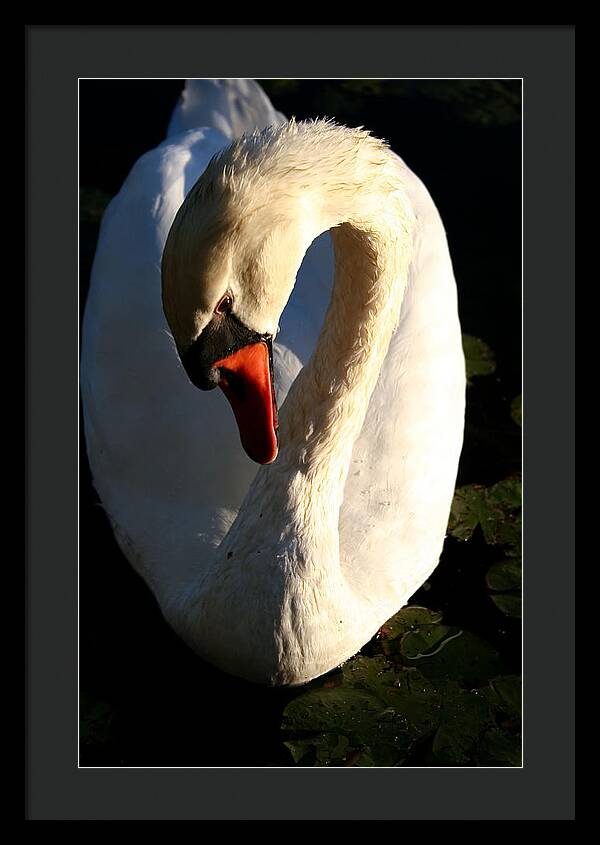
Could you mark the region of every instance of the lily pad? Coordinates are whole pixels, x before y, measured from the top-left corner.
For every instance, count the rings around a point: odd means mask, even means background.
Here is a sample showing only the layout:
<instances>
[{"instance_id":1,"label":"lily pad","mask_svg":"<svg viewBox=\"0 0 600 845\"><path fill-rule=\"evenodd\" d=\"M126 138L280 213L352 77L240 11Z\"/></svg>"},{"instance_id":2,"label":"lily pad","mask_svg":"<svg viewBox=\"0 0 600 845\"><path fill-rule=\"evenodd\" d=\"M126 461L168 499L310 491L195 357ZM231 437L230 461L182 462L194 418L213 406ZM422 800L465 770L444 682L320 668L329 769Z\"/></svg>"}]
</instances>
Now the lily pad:
<instances>
[{"instance_id":1,"label":"lily pad","mask_svg":"<svg viewBox=\"0 0 600 845\"><path fill-rule=\"evenodd\" d=\"M432 748L435 758L441 763L516 766L521 765L520 680L517 676L501 676L494 679L485 687L468 690L458 688L456 684L449 682L443 695L443 705L440 717L440 725L434 737Z\"/></svg>"},{"instance_id":2,"label":"lily pad","mask_svg":"<svg viewBox=\"0 0 600 845\"><path fill-rule=\"evenodd\" d=\"M521 539L521 522L520 509L522 496L521 481L517 478L508 478L488 488L473 483L456 489L452 504L448 527L449 533L458 540L469 540L476 528L480 525L486 544L510 546L517 554Z\"/></svg>"},{"instance_id":3,"label":"lily pad","mask_svg":"<svg viewBox=\"0 0 600 845\"><path fill-rule=\"evenodd\" d=\"M520 618L522 609L522 571L520 557L508 558L493 565L488 572L486 578L487 586L495 592L491 597L495 604L505 615L516 618Z\"/></svg>"},{"instance_id":4,"label":"lily pad","mask_svg":"<svg viewBox=\"0 0 600 845\"><path fill-rule=\"evenodd\" d=\"M338 765L343 765L347 759L350 747L349 740L342 734L323 734L310 740L285 742L284 745L289 749L296 764L301 765Z\"/></svg>"},{"instance_id":5,"label":"lily pad","mask_svg":"<svg viewBox=\"0 0 600 845\"><path fill-rule=\"evenodd\" d=\"M522 759L521 748L522 743L520 734L510 735L495 727L484 733L478 743L477 754L477 760L480 765L508 766L515 767L521 766Z\"/></svg>"},{"instance_id":6,"label":"lily pad","mask_svg":"<svg viewBox=\"0 0 600 845\"><path fill-rule=\"evenodd\" d=\"M492 600L501 611L507 616L515 618L521 618L522 614L522 594L506 593L496 594L491 596Z\"/></svg>"},{"instance_id":7,"label":"lily pad","mask_svg":"<svg viewBox=\"0 0 600 845\"><path fill-rule=\"evenodd\" d=\"M435 656L452 641L463 634L462 630L438 624L422 625L418 630L408 633L402 640L402 654L405 660L417 661Z\"/></svg>"},{"instance_id":8,"label":"lily pad","mask_svg":"<svg viewBox=\"0 0 600 845\"><path fill-rule=\"evenodd\" d=\"M440 762L450 764L466 764L471 762L472 754L484 730L494 727L493 712L486 697L478 690L462 690L457 688L448 690L443 698L442 711L440 717L441 723L433 740L433 753Z\"/></svg>"},{"instance_id":9,"label":"lily pad","mask_svg":"<svg viewBox=\"0 0 600 845\"><path fill-rule=\"evenodd\" d=\"M400 728L409 734L412 739L418 738L431 729L436 720L436 715L439 708L438 691L415 667L397 670L381 655L374 658L359 657L349 662L344 668L344 673L349 684L356 688L362 688L377 696L385 707L384 712L388 715L394 715Z\"/></svg>"},{"instance_id":10,"label":"lily pad","mask_svg":"<svg viewBox=\"0 0 600 845\"><path fill-rule=\"evenodd\" d=\"M490 683L491 688L496 695L499 705L503 707L508 714L520 718L521 714L522 684L521 677L514 675L508 675L495 678Z\"/></svg>"},{"instance_id":11,"label":"lily pad","mask_svg":"<svg viewBox=\"0 0 600 845\"><path fill-rule=\"evenodd\" d=\"M388 708L376 697L364 691L345 687L328 690L315 690L298 697L285 708L282 727L286 732L300 733L299 737L287 741L287 745L297 762L305 757L309 748L313 750L317 765L337 765L352 764L359 759L348 761L348 757L354 752L368 750L374 760L374 765L391 765L406 754L411 744L410 737L395 724L395 711ZM377 754L373 755L373 745L380 746Z\"/></svg>"},{"instance_id":12,"label":"lily pad","mask_svg":"<svg viewBox=\"0 0 600 845\"><path fill-rule=\"evenodd\" d=\"M486 583L491 590L498 591L506 591L521 590L522 582L522 575L521 560L518 558L508 558L493 565L488 571L486 578Z\"/></svg>"},{"instance_id":13,"label":"lily pad","mask_svg":"<svg viewBox=\"0 0 600 845\"><path fill-rule=\"evenodd\" d=\"M501 545L507 547L507 554L517 555L520 551L522 532L522 519L520 513L509 513L505 511L493 511L491 515L481 525L485 541L491 545Z\"/></svg>"},{"instance_id":14,"label":"lily pad","mask_svg":"<svg viewBox=\"0 0 600 845\"><path fill-rule=\"evenodd\" d=\"M486 509L484 496L485 488L479 485L468 485L456 489L452 503L448 529L449 533L458 540L469 540L475 529L486 517Z\"/></svg>"},{"instance_id":15,"label":"lily pad","mask_svg":"<svg viewBox=\"0 0 600 845\"><path fill-rule=\"evenodd\" d=\"M519 766L521 762L520 679L515 676L501 676L492 680L488 686L467 690L459 688L455 683L449 681L442 694L443 707L440 716L440 725L433 738L432 749L434 757L438 762L448 765L462 764Z\"/></svg>"},{"instance_id":16,"label":"lily pad","mask_svg":"<svg viewBox=\"0 0 600 845\"><path fill-rule=\"evenodd\" d=\"M315 765L366 765L389 766L399 765L417 741L437 728L441 704L438 693L434 686L415 669L396 670L380 655L374 658L358 657L344 664L345 685L334 689L312 690L300 696L285 707L282 728L291 735L285 743L290 750L296 763L303 765L312 758ZM346 737L343 742L338 741L339 737Z\"/></svg>"},{"instance_id":17,"label":"lily pad","mask_svg":"<svg viewBox=\"0 0 600 845\"><path fill-rule=\"evenodd\" d=\"M463 686L472 687L485 682L499 673L500 669L499 655L491 645L471 632L445 626L423 626L418 633L408 633L403 637L401 649L404 661L418 669L425 677L432 681L459 681Z\"/></svg>"},{"instance_id":18,"label":"lily pad","mask_svg":"<svg viewBox=\"0 0 600 845\"><path fill-rule=\"evenodd\" d=\"M419 625L440 623L443 614L417 605L405 607L387 621L380 631L379 644L384 654L390 657L399 653L401 637L410 630L418 630Z\"/></svg>"},{"instance_id":19,"label":"lily pad","mask_svg":"<svg viewBox=\"0 0 600 845\"><path fill-rule=\"evenodd\" d=\"M485 643L480 652L488 661L479 660L479 668L474 674L470 669L470 661L466 661L467 672L458 672L460 683L448 676L449 663L442 670L432 673L434 657L420 658L419 668L394 668L382 654L372 658L360 656L344 664L344 685L337 688L314 690L301 694L286 706L282 728L287 732L285 744L297 766L399 766L408 760L416 747L424 742L430 746L433 763L448 765L480 764L520 765L520 679L515 676L488 676L496 664ZM487 683L464 687L481 675L488 675ZM405 638L419 636L414 632L407 632ZM443 635L454 629L436 625L444 630ZM426 676L423 668L439 677ZM454 672L460 664L459 660L451 666Z\"/></svg>"},{"instance_id":20,"label":"lily pad","mask_svg":"<svg viewBox=\"0 0 600 845\"><path fill-rule=\"evenodd\" d=\"M501 718L520 729L520 721L517 709L520 702L519 678L501 675L500 656L491 645L469 631L441 624L441 613L418 606L408 606L395 615L383 628L381 638L388 651L372 656L361 654L347 661L336 675L336 685L307 688L285 707L282 728L285 732L285 743L296 766L400 766L411 760L417 748L428 749L432 764L458 765L479 764L478 750L481 736L488 736L484 757L487 762L496 751L499 765L511 765L510 760L517 758L518 749L512 739L503 742L493 731L503 731L496 718Z\"/></svg>"},{"instance_id":21,"label":"lily pad","mask_svg":"<svg viewBox=\"0 0 600 845\"><path fill-rule=\"evenodd\" d=\"M316 689L297 697L285 708L283 727L287 730L319 732L329 731L333 726L342 723L347 726L348 730L361 732L361 726L365 719L369 719L368 714L379 710L382 704L368 691L344 687L327 689Z\"/></svg>"},{"instance_id":22,"label":"lily pad","mask_svg":"<svg viewBox=\"0 0 600 845\"><path fill-rule=\"evenodd\" d=\"M505 509L513 509L521 506L522 502L522 486L520 478L515 477L503 480L486 489L486 498L491 506L498 507Z\"/></svg>"},{"instance_id":23,"label":"lily pad","mask_svg":"<svg viewBox=\"0 0 600 845\"><path fill-rule=\"evenodd\" d=\"M496 370L496 364L494 354L488 345L481 339L471 335L463 334L462 339L463 351L465 356L465 360L467 381L469 385L473 384L472 379L477 376L483 376L491 374Z\"/></svg>"}]
</instances>

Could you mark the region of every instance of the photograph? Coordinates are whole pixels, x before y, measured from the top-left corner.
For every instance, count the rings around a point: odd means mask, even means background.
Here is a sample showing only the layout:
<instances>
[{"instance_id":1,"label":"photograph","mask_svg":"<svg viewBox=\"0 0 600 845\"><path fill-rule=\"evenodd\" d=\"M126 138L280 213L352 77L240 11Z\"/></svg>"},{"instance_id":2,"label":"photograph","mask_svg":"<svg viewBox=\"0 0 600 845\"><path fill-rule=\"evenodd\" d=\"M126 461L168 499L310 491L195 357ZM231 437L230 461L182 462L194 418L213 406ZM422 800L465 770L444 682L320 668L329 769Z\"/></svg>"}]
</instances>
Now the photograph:
<instances>
[{"instance_id":1,"label":"photograph","mask_svg":"<svg viewBox=\"0 0 600 845\"><path fill-rule=\"evenodd\" d=\"M515 78L135 78L80 76L77 107L79 214L78 678L79 768L524 768L523 633L528 621L522 595L523 469L523 79Z\"/></svg>"}]
</instances>

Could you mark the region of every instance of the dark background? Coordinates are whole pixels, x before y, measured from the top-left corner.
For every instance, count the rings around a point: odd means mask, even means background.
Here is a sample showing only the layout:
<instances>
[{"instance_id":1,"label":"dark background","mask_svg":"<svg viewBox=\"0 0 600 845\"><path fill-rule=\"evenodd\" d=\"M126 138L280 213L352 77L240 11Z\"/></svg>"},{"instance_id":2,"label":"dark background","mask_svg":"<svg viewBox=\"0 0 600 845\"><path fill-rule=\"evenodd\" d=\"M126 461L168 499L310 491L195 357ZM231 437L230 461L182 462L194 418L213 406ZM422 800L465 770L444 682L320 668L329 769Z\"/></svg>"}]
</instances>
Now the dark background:
<instances>
[{"instance_id":1,"label":"dark background","mask_svg":"<svg viewBox=\"0 0 600 845\"><path fill-rule=\"evenodd\" d=\"M385 81L261 80L277 109L297 118L330 116L350 125L363 125L385 139L426 184L444 220L455 267L463 332L483 338L497 354L496 375L470 388L465 443L457 483L492 483L520 470L520 434L507 415L510 402L521 390L521 80ZM201 662L163 623L151 594L119 553L90 482L85 452L82 447L80 510L80 679L83 721L81 765L290 765L290 758L278 735L281 710L292 693L261 689L228 677ZM163 140L169 119L184 80L145 81L85 80L80 83L81 303L83 308L102 204L117 191L137 157ZM444 611L444 619L465 624L498 646L510 671L520 670L520 621L505 619L482 594L479 582L468 574L493 562L486 545L474 543L459 556L452 545L447 547L426 594L415 599Z\"/></svg>"}]
</instances>

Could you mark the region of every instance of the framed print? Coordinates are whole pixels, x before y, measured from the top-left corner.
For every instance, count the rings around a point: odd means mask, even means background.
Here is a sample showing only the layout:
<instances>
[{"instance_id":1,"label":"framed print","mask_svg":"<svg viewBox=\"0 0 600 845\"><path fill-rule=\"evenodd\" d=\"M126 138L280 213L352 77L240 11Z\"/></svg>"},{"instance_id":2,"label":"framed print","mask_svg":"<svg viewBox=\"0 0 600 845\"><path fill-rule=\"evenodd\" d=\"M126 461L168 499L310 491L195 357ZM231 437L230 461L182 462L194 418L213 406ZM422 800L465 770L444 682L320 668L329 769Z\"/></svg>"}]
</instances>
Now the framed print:
<instances>
[{"instance_id":1,"label":"framed print","mask_svg":"<svg viewBox=\"0 0 600 845\"><path fill-rule=\"evenodd\" d=\"M572 386L569 327L554 341L572 313L547 293L571 274L572 29L566 28L439 27L32 27L28 28L29 272L28 700L29 818L218 819L572 818L571 725L544 722L549 695L571 699L569 548L572 538L568 426ZM560 641L547 648L553 618L567 619ZM549 370L565 395L559 404L545 387ZM549 452L553 454L554 499L546 501ZM552 213L547 205L547 167L554 167ZM556 693L556 662L570 680ZM561 130L544 131L559 107ZM542 781L553 757L553 782Z\"/></svg>"}]
</instances>

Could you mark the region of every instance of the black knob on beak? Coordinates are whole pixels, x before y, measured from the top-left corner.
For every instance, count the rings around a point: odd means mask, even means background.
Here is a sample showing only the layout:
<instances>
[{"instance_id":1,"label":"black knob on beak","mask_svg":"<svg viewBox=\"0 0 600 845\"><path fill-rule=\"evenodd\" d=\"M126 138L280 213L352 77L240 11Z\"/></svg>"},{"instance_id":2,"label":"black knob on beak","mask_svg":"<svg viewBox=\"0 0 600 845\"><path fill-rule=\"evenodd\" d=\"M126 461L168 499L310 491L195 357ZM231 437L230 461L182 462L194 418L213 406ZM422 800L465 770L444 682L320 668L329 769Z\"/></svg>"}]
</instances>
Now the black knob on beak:
<instances>
[{"instance_id":1,"label":"black knob on beak","mask_svg":"<svg viewBox=\"0 0 600 845\"><path fill-rule=\"evenodd\" d=\"M232 313L225 314L217 313L187 350L180 354L180 359L191 382L198 388L202 390L211 390L218 386L221 376L219 368L214 366L215 362L221 361L240 349L263 340L270 345L272 339L270 335L261 335L249 329Z\"/></svg>"},{"instance_id":2,"label":"black knob on beak","mask_svg":"<svg viewBox=\"0 0 600 845\"><path fill-rule=\"evenodd\" d=\"M190 381L198 388L205 391L211 390L218 386L220 378L219 370L213 366L206 354L206 344L199 339L186 350L181 357L182 363Z\"/></svg>"}]
</instances>

